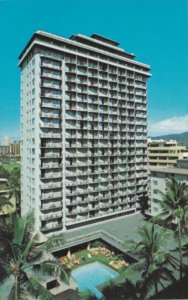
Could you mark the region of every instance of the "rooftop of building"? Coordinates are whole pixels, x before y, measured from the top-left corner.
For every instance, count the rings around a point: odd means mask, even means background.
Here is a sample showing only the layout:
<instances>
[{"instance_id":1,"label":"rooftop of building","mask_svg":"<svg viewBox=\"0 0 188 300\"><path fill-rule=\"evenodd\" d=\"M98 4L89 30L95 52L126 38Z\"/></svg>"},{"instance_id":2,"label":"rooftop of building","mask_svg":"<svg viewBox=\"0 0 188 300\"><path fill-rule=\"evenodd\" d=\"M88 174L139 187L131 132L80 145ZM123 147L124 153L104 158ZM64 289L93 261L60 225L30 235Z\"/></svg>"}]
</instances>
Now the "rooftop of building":
<instances>
[{"instance_id":1,"label":"rooftop of building","mask_svg":"<svg viewBox=\"0 0 188 300\"><path fill-rule=\"evenodd\" d=\"M98 231L99 230L101 230L110 234L118 239L122 241L136 240L138 241L140 240L140 236L138 232L139 229L144 226L150 226L151 223L146 221L144 217L141 213L135 213L137 214L126 216L120 217L116 219L107 220L105 221L89 225L75 229L73 229L67 232L63 233L65 240L73 238ZM172 241L171 237L169 238L167 248L171 250L174 246L174 241ZM126 246L126 241L125 243L125 248Z\"/></svg>"},{"instance_id":2,"label":"rooftop of building","mask_svg":"<svg viewBox=\"0 0 188 300\"><path fill-rule=\"evenodd\" d=\"M86 35L77 34L76 35L72 35L70 38L70 39L75 40L79 40L79 38L87 39L92 40L92 39L97 40L98 43L99 41L106 44L117 47L118 45L119 47L119 42L117 42L102 36L97 34L93 34L89 37L85 36Z\"/></svg>"},{"instance_id":3,"label":"rooftop of building","mask_svg":"<svg viewBox=\"0 0 188 300\"><path fill-rule=\"evenodd\" d=\"M145 225L144 217L139 213L133 215L125 216L110 220L108 220L92 224L75 229L70 230L64 233L65 239L68 239L76 237L81 235L90 233L94 232L98 230L102 230L111 234L117 238L123 241L127 239L138 238L139 234L135 230Z\"/></svg>"},{"instance_id":4,"label":"rooftop of building","mask_svg":"<svg viewBox=\"0 0 188 300\"><path fill-rule=\"evenodd\" d=\"M153 139L149 138L148 141L149 146L152 145L164 145L171 146L171 145L175 146L177 145L177 141L175 140L171 140L157 139Z\"/></svg>"},{"instance_id":5,"label":"rooftop of building","mask_svg":"<svg viewBox=\"0 0 188 300\"><path fill-rule=\"evenodd\" d=\"M186 157L187 158L178 159L178 162L184 162L188 163L188 158Z\"/></svg>"},{"instance_id":6,"label":"rooftop of building","mask_svg":"<svg viewBox=\"0 0 188 300\"><path fill-rule=\"evenodd\" d=\"M7 183L8 181L8 179L6 178L0 178L0 183Z\"/></svg>"},{"instance_id":7,"label":"rooftop of building","mask_svg":"<svg viewBox=\"0 0 188 300\"><path fill-rule=\"evenodd\" d=\"M92 51L92 50L96 51L105 51L104 53L110 54L117 55L123 59L125 58L128 60L133 61L135 57L136 56L132 53L125 52L125 50L119 47L119 43L110 39L97 34L93 34L89 37L81 34L75 34L68 38L67 38L47 32L39 30L37 31L36 31L28 42L19 56L20 64L24 57L27 52L29 52L29 48L31 47L34 42L40 44L40 40L41 38L41 42L49 41L51 47L56 46L60 46L66 43L67 44L73 45L79 47L87 46L88 49ZM136 61L133 62L141 65L148 70L150 70L150 66Z\"/></svg>"},{"instance_id":8,"label":"rooftop of building","mask_svg":"<svg viewBox=\"0 0 188 300\"><path fill-rule=\"evenodd\" d=\"M188 169L184 168L180 168L175 166L167 166L163 167L159 166L150 166L149 169L150 172L157 172L171 174L175 174L188 175Z\"/></svg>"}]
</instances>

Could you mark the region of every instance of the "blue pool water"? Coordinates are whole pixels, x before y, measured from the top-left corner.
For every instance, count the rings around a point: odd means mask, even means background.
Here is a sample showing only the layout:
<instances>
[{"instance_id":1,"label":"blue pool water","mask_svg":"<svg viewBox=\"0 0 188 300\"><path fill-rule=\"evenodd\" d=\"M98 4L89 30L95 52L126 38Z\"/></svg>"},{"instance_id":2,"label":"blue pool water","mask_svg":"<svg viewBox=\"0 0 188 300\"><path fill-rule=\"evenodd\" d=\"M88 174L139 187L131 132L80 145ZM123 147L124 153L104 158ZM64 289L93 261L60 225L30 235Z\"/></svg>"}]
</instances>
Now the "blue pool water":
<instances>
[{"instance_id":1,"label":"blue pool water","mask_svg":"<svg viewBox=\"0 0 188 300\"><path fill-rule=\"evenodd\" d=\"M103 264L99 262L94 262L83 266L81 266L71 272L71 276L74 278L78 285L80 293L81 292L86 291L90 291L95 294L98 299L99 297L99 299L103 297L102 293L97 289L97 286L106 282L114 278L119 275L117 272Z\"/></svg>"}]
</instances>

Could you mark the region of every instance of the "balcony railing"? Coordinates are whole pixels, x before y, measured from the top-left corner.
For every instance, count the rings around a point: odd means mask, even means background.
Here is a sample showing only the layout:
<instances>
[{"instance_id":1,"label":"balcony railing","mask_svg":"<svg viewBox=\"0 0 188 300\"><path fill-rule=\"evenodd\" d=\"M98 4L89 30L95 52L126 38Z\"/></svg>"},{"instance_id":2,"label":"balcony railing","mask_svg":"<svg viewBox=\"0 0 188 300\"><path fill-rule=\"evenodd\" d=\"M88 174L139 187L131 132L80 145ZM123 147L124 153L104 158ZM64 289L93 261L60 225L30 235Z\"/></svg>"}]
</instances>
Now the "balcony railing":
<instances>
[{"instance_id":1,"label":"balcony railing","mask_svg":"<svg viewBox=\"0 0 188 300\"><path fill-rule=\"evenodd\" d=\"M62 134L60 133L40 133L40 137L43 138L62 138Z\"/></svg>"},{"instance_id":2,"label":"balcony railing","mask_svg":"<svg viewBox=\"0 0 188 300\"><path fill-rule=\"evenodd\" d=\"M49 231L54 229L58 229L63 227L63 224L61 223L48 223L50 224L46 224L46 226L42 226L40 227L40 231L43 232Z\"/></svg>"},{"instance_id":3,"label":"balcony railing","mask_svg":"<svg viewBox=\"0 0 188 300\"><path fill-rule=\"evenodd\" d=\"M63 205L62 207L62 202L57 202L53 204L43 204L41 207L41 211L51 210L58 209L62 209Z\"/></svg>"},{"instance_id":4,"label":"balcony railing","mask_svg":"<svg viewBox=\"0 0 188 300\"><path fill-rule=\"evenodd\" d=\"M59 213L52 213L45 215L41 215L40 218L41 220L45 220L54 219L61 218L62 217L62 213L61 212Z\"/></svg>"},{"instance_id":5,"label":"balcony railing","mask_svg":"<svg viewBox=\"0 0 188 300\"><path fill-rule=\"evenodd\" d=\"M61 182L57 183L51 183L53 182L49 183L43 184L40 185L40 189L46 189L61 188L62 187L62 183Z\"/></svg>"},{"instance_id":6,"label":"balcony railing","mask_svg":"<svg viewBox=\"0 0 188 300\"><path fill-rule=\"evenodd\" d=\"M62 164L54 163L43 163L41 167L42 168L47 168L45 169L52 168L61 168L62 166Z\"/></svg>"},{"instance_id":7,"label":"balcony railing","mask_svg":"<svg viewBox=\"0 0 188 300\"><path fill-rule=\"evenodd\" d=\"M56 173L52 172L50 173L48 173L44 175L41 175L41 178L44 179L57 178L62 177L62 173L60 172Z\"/></svg>"},{"instance_id":8,"label":"balcony railing","mask_svg":"<svg viewBox=\"0 0 188 300\"><path fill-rule=\"evenodd\" d=\"M47 107L57 109L61 109L61 105L60 104L56 104L45 102L41 102L40 105L42 107Z\"/></svg>"},{"instance_id":9,"label":"balcony railing","mask_svg":"<svg viewBox=\"0 0 188 300\"><path fill-rule=\"evenodd\" d=\"M61 70L61 65L56 64L48 62L44 62L44 60L41 64L42 67L46 67L55 69L60 70Z\"/></svg>"},{"instance_id":10,"label":"balcony railing","mask_svg":"<svg viewBox=\"0 0 188 300\"><path fill-rule=\"evenodd\" d=\"M60 143L46 143L45 145L41 145L40 147L45 148L62 148L62 144Z\"/></svg>"},{"instance_id":11,"label":"balcony railing","mask_svg":"<svg viewBox=\"0 0 188 300\"><path fill-rule=\"evenodd\" d=\"M41 196L41 200L52 199L53 199L57 198L62 197L62 192L56 192L58 193L54 193L42 194Z\"/></svg>"}]
</instances>

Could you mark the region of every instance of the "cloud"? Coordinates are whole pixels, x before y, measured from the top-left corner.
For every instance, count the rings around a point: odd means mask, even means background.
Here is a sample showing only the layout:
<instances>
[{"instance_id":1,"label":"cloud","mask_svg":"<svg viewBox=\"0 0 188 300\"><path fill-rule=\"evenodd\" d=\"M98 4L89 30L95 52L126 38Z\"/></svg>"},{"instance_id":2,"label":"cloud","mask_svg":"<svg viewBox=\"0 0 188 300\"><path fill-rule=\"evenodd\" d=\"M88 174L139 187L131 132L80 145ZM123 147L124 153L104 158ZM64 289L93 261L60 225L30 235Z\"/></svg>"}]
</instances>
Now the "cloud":
<instances>
[{"instance_id":1,"label":"cloud","mask_svg":"<svg viewBox=\"0 0 188 300\"><path fill-rule=\"evenodd\" d=\"M177 117L175 116L171 118L166 119L155 123L150 123L148 126L149 131L149 135L159 135L175 133L180 133L188 131L188 115L183 115L185 116L181 116Z\"/></svg>"}]
</instances>

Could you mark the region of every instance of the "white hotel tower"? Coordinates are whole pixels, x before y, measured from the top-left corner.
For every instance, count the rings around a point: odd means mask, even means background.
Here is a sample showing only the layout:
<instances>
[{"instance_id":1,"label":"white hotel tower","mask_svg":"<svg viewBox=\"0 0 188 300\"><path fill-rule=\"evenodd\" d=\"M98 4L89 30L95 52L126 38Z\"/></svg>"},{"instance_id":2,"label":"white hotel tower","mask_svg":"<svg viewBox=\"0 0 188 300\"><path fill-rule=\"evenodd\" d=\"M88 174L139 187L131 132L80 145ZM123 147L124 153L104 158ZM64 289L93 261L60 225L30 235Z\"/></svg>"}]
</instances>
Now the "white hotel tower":
<instances>
[{"instance_id":1,"label":"white hotel tower","mask_svg":"<svg viewBox=\"0 0 188 300\"><path fill-rule=\"evenodd\" d=\"M149 75L150 67L134 60L134 55L127 53L122 49L118 47L118 43L95 34L89 37L79 34L66 38L38 30L32 37L22 52L19 58L19 65L21 69L21 114L22 148L22 199L21 206L23 215L29 211L34 209L35 219L35 228L46 234L50 234L93 223L134 213L140 208L139 200L145 195L147 188L147 119L146 96L146 82Z\"/></svg>"}]
</instances>

